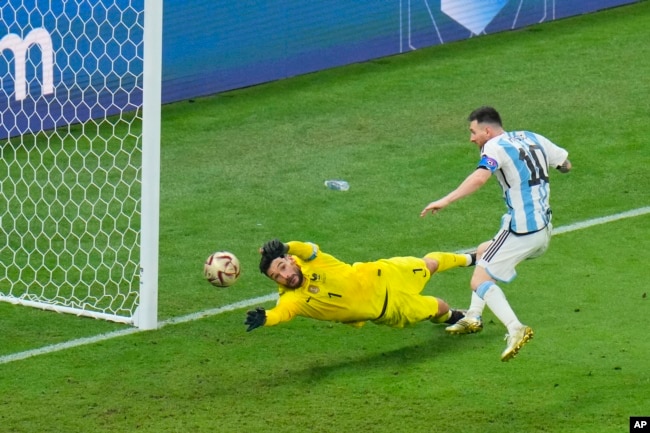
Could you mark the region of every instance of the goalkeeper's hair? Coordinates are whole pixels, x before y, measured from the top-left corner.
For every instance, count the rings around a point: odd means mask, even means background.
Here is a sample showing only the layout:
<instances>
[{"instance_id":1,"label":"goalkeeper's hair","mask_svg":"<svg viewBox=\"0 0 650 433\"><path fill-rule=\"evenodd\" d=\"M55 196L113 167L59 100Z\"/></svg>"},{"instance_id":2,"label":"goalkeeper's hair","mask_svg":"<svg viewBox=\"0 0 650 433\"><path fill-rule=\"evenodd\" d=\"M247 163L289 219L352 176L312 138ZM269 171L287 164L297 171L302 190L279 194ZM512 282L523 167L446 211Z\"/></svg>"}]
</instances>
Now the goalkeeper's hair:
<instances>
[{"instance_id":1,"label":"goalkeeper's hair","mask_svg":"<svg viewBox=\"0 0 650 433\"><path fill-rule=\"evenodd\" d=\"M267 272L272 262L277 258L283 257L285 254L279 251L274 251L272 252L262 252L259 268L261 273L268 275Z\"/></svg>"}]
</instances>

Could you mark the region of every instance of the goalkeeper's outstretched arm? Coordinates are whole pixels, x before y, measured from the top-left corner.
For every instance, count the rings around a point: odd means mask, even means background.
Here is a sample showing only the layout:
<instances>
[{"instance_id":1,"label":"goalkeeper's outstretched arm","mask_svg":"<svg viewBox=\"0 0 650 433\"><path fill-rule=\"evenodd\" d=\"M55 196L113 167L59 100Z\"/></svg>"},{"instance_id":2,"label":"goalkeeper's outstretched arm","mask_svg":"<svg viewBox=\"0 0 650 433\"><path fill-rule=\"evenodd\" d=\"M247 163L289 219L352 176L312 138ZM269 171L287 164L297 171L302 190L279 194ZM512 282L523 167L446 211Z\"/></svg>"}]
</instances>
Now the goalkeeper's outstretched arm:
<instances>
[{"instance_id":1,"label":"goalkeeper's outstretched arm","mask_svg":"<svg viewBox=\"0 0 650 433\"><path fill-rule=\"evenodd\" d=\"M266 314L265 309L261 307L257 307L255 310L251 310L247 312L247 316L244 324L248 326L246 331L249 332L255 329L264 325L266 321Z\"/></svg>"},{"instance_id":2,"label":"goalkeeper's outstretched arm","mask_svg":"<svg viewBox=\"0 0 650 433\"><path fill-rule=\"evenodd\" d=\"M290 291L280 296L280 300L274 308L267 310L261 307L248 311L244 324L248 326L247 331L249 332L261 326L274 326L280 323L287 322L291 320L298 315L297 305L292 297L292 292Z\"/></svg>"}]
</instances>

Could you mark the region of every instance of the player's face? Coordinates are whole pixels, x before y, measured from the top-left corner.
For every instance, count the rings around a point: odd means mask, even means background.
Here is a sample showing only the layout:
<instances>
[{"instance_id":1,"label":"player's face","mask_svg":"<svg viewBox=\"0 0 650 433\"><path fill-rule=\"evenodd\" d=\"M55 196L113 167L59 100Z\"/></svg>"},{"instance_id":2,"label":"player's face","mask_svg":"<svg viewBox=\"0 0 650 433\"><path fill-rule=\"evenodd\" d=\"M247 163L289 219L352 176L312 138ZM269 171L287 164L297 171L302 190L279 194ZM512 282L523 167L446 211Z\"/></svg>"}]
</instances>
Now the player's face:
<instances>
[{"instance_id":1,"label":"player's face","mask_svg":"<svg viewBox=\"0 0 650 433\"><path fill-rule=\"evenodd\" d=\"M474 143L479 147L481 147L491 138L491 131L489 126L485 124L480 124L475 120L471 121L469 126L470 134L470 141Z\"/></svg>"},{"instance_id":2,"label":"player's face","mask_svg":"<svg viewBox=\"0 0 650 433\"><path fill-rule=\"evenodd\" d=\"M303 281L303 276L300 268L294 261L292 256L284 256L286 257L281 257L274 260L269 267L267 274L272 280L285 287L292 289L300 287Z\"/></svg>"}]
</instances>

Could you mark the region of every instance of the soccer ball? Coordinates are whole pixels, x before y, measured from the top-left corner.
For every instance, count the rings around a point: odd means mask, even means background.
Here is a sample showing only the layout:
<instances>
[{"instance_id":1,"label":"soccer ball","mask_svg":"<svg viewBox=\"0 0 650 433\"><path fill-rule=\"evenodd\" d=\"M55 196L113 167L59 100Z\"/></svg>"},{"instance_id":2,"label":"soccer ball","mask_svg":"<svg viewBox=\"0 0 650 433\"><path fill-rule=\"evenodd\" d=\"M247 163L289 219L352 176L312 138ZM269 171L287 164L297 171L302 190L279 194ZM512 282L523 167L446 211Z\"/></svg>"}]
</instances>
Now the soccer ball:
<instances>
[{"instance_id":1,"label":"soccer ball","mask_svg":"<svg viewBox=\"0 0 650 433\"><path fill-rule=\"evenodd\" d=\"M214 286L221 287L228 287L234 284L240 276L240 264L238 258L232 253L225 251L220 251L212 254L207 258L204 264L204 278Z\"/></svg>"}]
</instances>

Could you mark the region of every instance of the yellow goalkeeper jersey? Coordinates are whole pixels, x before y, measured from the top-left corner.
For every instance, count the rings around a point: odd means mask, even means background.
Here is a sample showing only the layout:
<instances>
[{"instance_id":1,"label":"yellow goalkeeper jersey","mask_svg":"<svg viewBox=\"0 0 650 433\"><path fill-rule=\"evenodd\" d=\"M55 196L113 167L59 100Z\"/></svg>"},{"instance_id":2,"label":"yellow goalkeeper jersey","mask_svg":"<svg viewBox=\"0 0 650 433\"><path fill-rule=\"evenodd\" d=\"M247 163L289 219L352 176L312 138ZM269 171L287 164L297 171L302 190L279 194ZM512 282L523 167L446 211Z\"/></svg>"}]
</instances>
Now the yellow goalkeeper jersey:
<instances>
[{"instance_id":1,"label":"yellow goalkeeper jersey","mask_svg":"<svg viewBox=\"0 0 650 433\"><path fill-rule=\"evenodd\" d=\"M266 312L265 327L288 321L297 316L302 316L320 320L340 322L360 326L366 321L381 319L386 310L388 283L387 278L391 271L387 260L349 264L343 262L328 254L321 252L317 244L293 241L288 243L288 254L292 255L301 268L304 277L302 286L296 289L289 289L279 285L280 296L276 306ZM430 276L426 267L422 266L422 280L420 291ZM417 266L424 261L413 257Z\"/></svg>"}]
</instances>

